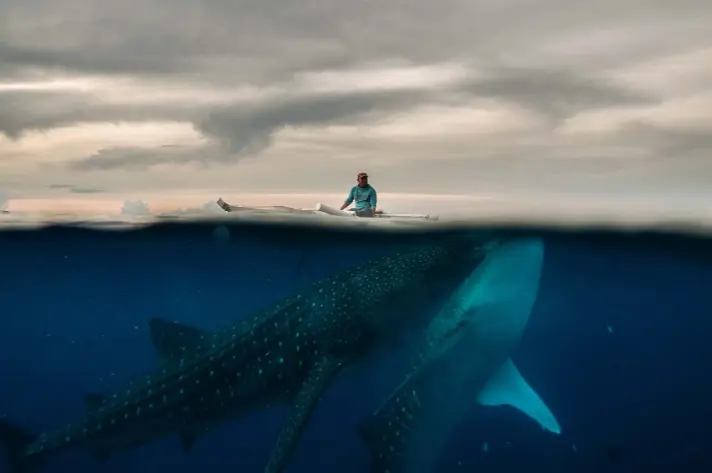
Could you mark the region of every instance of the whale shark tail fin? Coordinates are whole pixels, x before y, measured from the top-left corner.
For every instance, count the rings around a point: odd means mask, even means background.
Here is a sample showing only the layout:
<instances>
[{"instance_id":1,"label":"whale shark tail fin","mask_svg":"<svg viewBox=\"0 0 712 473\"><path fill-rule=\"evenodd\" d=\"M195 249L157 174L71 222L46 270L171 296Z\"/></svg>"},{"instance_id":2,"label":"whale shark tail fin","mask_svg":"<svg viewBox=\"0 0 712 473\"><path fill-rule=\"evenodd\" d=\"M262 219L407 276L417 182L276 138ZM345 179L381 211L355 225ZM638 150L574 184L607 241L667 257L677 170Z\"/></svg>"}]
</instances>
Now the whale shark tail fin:
<instances>
[{"instance_id":1,"label":"whale shark tail fin","mask_svg":"<svg viewBox=\"0 0 712 473\"><path fill-rule=\"evenodd\" d=\"M39 469L41 465L36 462L28 461L24 455L24 450L36 439L36 435L9 421L0 418L0 444L5 449L10 466L10 473L32 473Z\"/></svg>"},{"instance_id":2,"label":"whale shark tail fin","mask_svg":"<svg viewBox=\"0 0 712 473\"><path fill-rule=\"evenodd\" d=\"M522 376L510 358L508 359L490 379L482 390L478 394L477 400L480 405L489 406L496 406L509 405L520 411L538 423L543 429L558 435L561 434L561 426L549 408Z\"/></svg>"}]
</instances>

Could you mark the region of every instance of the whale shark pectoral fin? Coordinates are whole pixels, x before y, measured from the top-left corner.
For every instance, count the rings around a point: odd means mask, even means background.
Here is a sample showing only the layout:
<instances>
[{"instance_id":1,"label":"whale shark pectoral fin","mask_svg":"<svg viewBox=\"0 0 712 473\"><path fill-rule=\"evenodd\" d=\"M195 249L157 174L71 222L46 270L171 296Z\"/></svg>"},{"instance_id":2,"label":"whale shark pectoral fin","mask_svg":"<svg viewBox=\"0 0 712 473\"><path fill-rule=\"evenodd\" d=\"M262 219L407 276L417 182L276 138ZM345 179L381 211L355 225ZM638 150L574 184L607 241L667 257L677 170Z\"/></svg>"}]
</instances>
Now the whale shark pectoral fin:
<instances>
[{"instance_id":1,"label":"whale shark pectoral fin","mask_svg":"<svg viewBox=\"0 0 712 473\"><path fill-rule=\"evenodd\" d=\"M333 379L338 373L342 367L342 361L335 357L328 355L323 357L312 367L293 400L290 412L276 444L273 449L268 463L265 469L265 473L281 473L284 469L289 458L293 452L305 429L311 416L317 405L323 393Z\"/></svg>"},{"instance_id":2,"label":"whale shark pectoral fin","mask_svg":"<svg viewBox=\"0 0 712 473\"><path fill-rule=\"evenodd\" d=\"M478 394L477 400L480 405L489 406L509 405L519 410L540 424L542 428L556 434L561 434L560 425L550 410L534 390L521 375L511 359L508 359L489 380L486 385Z\"/></svg>"},{"instance_id":3,"label":"whale shark pectoral fin","mask_svg":"<svg viewBox=\"0 0 712 473\"><path fill-rule=\"evenodd\" d=\"M154 317L149 321L149 325L151 340L159 356L163 362L167 362L176 361L188 357L199 355L202 350L202 341L205 336L205 332L199 329L186 325L174 322L158 317Z\"/></svg>"},{"instance_id":4,"label":"whale shark pectoral fin","mask_svg":"<svg viewBox=\"0 0 712 473\"><path fill-rule=\"evenodd\" d=\"M386 402L374 413L357 425L357 432L370 451L371 461L370 473L396 473L400 471L405 452L409 444L414 425L422 409L416 390L404 383L396 389Z\"/></svg>"}]
</instances>

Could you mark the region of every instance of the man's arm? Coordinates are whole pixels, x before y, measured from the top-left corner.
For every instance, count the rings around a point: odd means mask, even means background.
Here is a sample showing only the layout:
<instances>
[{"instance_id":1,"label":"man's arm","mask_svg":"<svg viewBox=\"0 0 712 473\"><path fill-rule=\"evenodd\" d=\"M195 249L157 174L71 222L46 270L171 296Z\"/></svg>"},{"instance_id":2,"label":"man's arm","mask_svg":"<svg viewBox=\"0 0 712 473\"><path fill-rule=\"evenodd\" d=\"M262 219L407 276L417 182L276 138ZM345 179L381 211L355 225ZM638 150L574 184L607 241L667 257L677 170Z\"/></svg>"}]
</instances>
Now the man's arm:
<instances>
[{"instance_id":1,"label":"man's arm","mask_svg":"<svg viewBox=\"0 0 712 473\"><path fill-rule=\"evenodd\" d=\"M377 200L377 194L375 188L372 187L369 199L370 204L372 213L375 217L376 212Z\"/></svg>"},{"instance_id":2,"label":"man's arm","mask_svg":"<svg viewBox=\"0 0 712 473\"><path fill-rule=\"evenodd\" d=\"M343 210L348 206L354 201L354 188L352 188L349 193L346 200L340 208L340 210Z\"/></svg>"}]
</instances>

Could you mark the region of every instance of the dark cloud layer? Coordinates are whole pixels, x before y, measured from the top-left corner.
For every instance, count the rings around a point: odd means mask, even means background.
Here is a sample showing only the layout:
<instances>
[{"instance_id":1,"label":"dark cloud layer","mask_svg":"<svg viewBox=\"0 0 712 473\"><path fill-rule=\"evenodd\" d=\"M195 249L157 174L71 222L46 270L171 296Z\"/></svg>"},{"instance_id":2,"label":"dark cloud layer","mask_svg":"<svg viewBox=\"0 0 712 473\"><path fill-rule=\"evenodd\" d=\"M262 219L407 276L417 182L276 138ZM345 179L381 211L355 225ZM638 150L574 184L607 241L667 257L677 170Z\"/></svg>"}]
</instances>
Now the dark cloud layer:
<instances>
[{"instance_id":1,"label":"dark cloud layer","mask_svg":"<svg viewBox=\"0 0 712 473\"><path fill-rule=\"evenodd\" d=\"M311 1L288 0L272 3L256 0L190 2L185 0L127 0L119 4L110 0L79 0L72 2L41 0L5 0L0 7L0 18L4 18L4 33L0 42L0 63L6 69L36 67L61 69L82 72L154 74L194 73L212 76L229 71L233 74L228 80L248 81L275 77L283 73L289 76L294 70L315 69L327 64L350 64L382 58L402 58L418 63L438 62L445 56L456 58L494 58L558 36L605 26L653 24L666 16L688 20L690 34L698 34L700 13L709 10L704 0L687 0L679 2L649 1L622 9L619 2L604 0L596 3L559 0L540 2L521 0L496 3L461 0L386 2L371 0L363 2L315 0ZM668 36L659 42L664 45L677 40Z\"/></svg>"},{"instance_id":2,"label":"dark cloud layer","mask_svg":"<svg viewBox=\"0 0 712 473\"><path fill-rule=\"evenodd\" d=\"M279 102L274 102L251 108L239 107L227 107L214 111L204 120L196 124L197 129L206 135L216 137L226 144L229 152L239 154L257 151L268 145L274 132L289 126L294 126L337 124L364 118L369 115L377 118L394 111L407 109L430 99L436 99L432 93L417 91L389 91L391 92L350 93L305 97Z\"/></svg>"},{"instance_id":3,"label":"dark cloud layer","mask_svg":"<svg viewBox=\"0 0 712 473\"><path fill-rule=\"evenodd\" d=\"M90 194L103 193L107 190L98 188L91 187L77 186L70 184L53 184L48 186L51 189L63 189L71 193L82 194Z\"/></svg>"},{"instance_id":4,"label":"dark cloud layer","mask_svg":"<svg viewBox=\"0 0 712 473\"><path fill-rule=\"evenodd\" d=\"M687 155L701 153L712 159L712 123L704 126L689 126L673 125L665 126L648 123L639 120L630 123L617 132L619 140L630 145L635 145L656 150L658 156L674 161L679 160Z\"/></svg>"},{"instance_id":5,"label":"dark cloud layer","mask_svg":"<svg viewBox=\"0 0 712 473\"><path fill-rule=\"evenodd\" d=\"M46 131L58 127L74 125L80 123L117 122L137 122L157 120L190 121L200 114L201 108L190 104L158 104L142 105L122 104L107 104L89 93L58 91L23 91L15 93L0 92L0 132L12 139L20 138L27 131Z\"/></svg>"},{"instance_id":6,"label":"dark cloud layer","mask_svg":"<svg viewBox=\"0 0 712 473\"><path fill-rule=\"evenodd\" d=\"M119 147L103 149L93 155L73 161L67 166L69 170L82 171L116 169L139 170L162 164L186 164L211 162L215 163L225 159L225 155L208 149L186 148L175 146L154 149Z\"/></svg>"},{"instance_id":7,"label":"dark cloud layer","mask_svg":"<svg viewBox=\"0 0 712 473\"><path fill-rule=\"evenodd\" d=\"M147 121L156 120L193 121L198 129L209 135L224 136L226 130L233 136L235 128L240 127L239 138L230 145L234 148L243 148L244 135L257 132L256 141L265 140L263 131L289 125L318 124L371 112L391 112L429 102L462 101L479 97L493 98L516 104L553 117L562 118L583 110L624 105L653 103L655 99L651 96L596 77L589 74L558 68L510 68L492 65L485 76L438 90L393 90L331 94L310 94L302 96L285 96L254 103L233 102L218 106L184 103L135 105L129 104L107 104L93 94L74 91L26 91L0 94L0 132L12 138L19 137L26 130L42 130L84 122ZM224 124L231 121L235 126ZM289 89L290 83L282 85Z\"/></svg>"},{"instance_id":8,"label":"dark cloud layer","mask_svg":"<svg viewBox=\"0 0 712 473\"><path fill-rule=\"evenodd\" d=\"M589 74L558 68L502 68L489 71L484 79L472 81L469 91L473 95L495 98L524 107L556 119L563 119L580 112L602 108L636 105L649 105L660 101L650 94L635 90Z\"/></svg>"},{"instance_id":9,"label":"dark cloud layer","mask_svg":"<svg viewBox=\"0 0 712 473\"><path fill-rule=\"evenodd\" d=\"M80 157L71 166L74 170L125 167L133 168L173 162L191 162L230 161L254 154L270 144L275 133L284 128L293 127L362 122L409 110L421 105L445 103L457 105L476 98L489 98L518 105L553 119L562 119L580 111L608 106L652 103L654 99L638 92L569 70L521 69L502 68L490 70L488 75L459 82L445 88L380 90L279 96L251 102L226 102L223 106L182 104L156 105L136 105L106 104L92 95L78 92L39 92L27 91L20 94L0 94L0 108L10 112L0 116L0 131L15 139L30 130L43 130L84 122L103 122L169 120L192 122L199 132L220 142L221 151L213 149L200 153L182 150L107 149L88 157Z\"/></svg>"}]
</instances>

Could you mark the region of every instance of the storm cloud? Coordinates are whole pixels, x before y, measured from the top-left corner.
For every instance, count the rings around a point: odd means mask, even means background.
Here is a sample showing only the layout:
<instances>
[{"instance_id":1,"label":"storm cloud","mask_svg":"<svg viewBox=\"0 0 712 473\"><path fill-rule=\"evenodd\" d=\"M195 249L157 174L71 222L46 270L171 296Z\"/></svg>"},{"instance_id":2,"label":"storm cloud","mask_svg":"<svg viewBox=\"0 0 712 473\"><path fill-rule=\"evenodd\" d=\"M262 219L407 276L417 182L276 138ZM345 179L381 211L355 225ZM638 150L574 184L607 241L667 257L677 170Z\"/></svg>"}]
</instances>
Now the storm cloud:
<instances>
[{"instance_id":1,"label":"storm cloud","mask_svg":"<svg viewBox=\"0 0 712 473\"><path fill-rule=\"evenodd\" d=\"M67 191L79 194L143 184L169 189L188 181L191 186L208 187L224 181L244 188L292 191L340 181L342 175L367 167L394 188L415 187L424 192L523 186L567 189L616 182L623 187L642 165L650 167L640 188L654 188L665 170L677 176L676 185L698 185L704 175L712 179L712 164L701 159L711 149L712 124L712 4L702 0L634 2L625 8L613 1L517 0L489 3L461 0L393 2L283 1L276 4L257 0L192 2L160 0L92 1L7 0L0 7L0 157L4 172L25 176L29 187L51 189L58 176L73 184Z\"/></svg>"}]
</instances>

